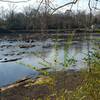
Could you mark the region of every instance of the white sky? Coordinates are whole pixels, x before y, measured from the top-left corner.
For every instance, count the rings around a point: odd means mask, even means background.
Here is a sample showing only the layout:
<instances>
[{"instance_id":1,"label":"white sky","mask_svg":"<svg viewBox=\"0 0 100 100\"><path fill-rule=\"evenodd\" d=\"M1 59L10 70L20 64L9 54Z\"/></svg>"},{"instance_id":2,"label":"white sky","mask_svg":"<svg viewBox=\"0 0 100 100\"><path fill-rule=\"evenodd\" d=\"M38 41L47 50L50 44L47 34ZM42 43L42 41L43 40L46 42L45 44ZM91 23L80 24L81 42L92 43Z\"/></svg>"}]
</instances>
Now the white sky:
<instances>
[{"instance_id":1,"label":"white sky","mask_svg":"<svg viewBox=\"0 0 100 100\"><path fill-rule=\"evenodd\" d=\"M16 5L16 11L22 11L23 7L28 6L28 5L32 5L33 7L37 7L39 3L39 2L38 2L39 0L31 0L31 1L25 3L18 3L18 4L14 4L14 5ZM88 0L79 0L79 2L73 6L73 10L86 10L87 11L88 10ZM8 9L8 8L12 9L13 8L13 4L7 3L6 2L0 2L0 7L4 7L4 9ZM52 0L54 5L58 6L61 5L69 1L71 1L71 0ZM60 9L60 11L64 11L69 8L70 6L64 7L62 9ZM12 1L20 1L20 0L12 0ZM95 2L92 3L92 5L95 4ZM7 0L6 0L7 1ZM22 0L21 0L22 1ZM72 0L73 1L73 0ZM93 0L92 1L93 1Z\"/></svg>"}]
</instances>

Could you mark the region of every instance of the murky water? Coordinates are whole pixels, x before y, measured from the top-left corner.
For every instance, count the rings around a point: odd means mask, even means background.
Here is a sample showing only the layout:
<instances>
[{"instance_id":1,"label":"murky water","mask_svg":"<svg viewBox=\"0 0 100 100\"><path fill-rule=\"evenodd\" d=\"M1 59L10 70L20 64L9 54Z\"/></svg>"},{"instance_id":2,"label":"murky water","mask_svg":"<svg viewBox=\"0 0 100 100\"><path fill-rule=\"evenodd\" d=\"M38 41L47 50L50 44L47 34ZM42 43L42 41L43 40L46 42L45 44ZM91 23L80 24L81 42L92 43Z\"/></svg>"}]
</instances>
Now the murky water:
<instances>
[{"instance_id":1,"label":"murky water","mask_svg":"<svg viewBox=\"0 0 100 100\"><path fill-rule=\"evenodd\" d=\"M48 62L53 63L54 61L55 56L57 53L57 57L58 61L62 63L64 59L64 47L65 41L61 41L57 43L58 47L58 50L55 50L55 46L54 48L55 43L50 39L45 40L47 41L37 41L33 42L17 41L1 41L0 44L0 87L5 85L10 84L18 80L23 78L24 77L29 75L33 75L35 78L38 74L38 72L27 67L23 65L19 64L19 62L21 62L27 65L28 64L30 64L38 68L44 68L44 66L39 63L45 61L42 59L44 59ZM86 55L84 54L87 54L87 42L85 41L73 41L73 42L69 49L68 50L68 56L70 57L74 57L77 61L78 62L74 65L69 67L68 69L74 70L78 70L86 67L86 65L83 60L83 59ZM60 70L64 67L58 64L56 67L57 70ZM92 43L90 43L90 50L93 46ZM53 67L54 67L54 66L50 66Z\"/></svg>"}]
</instances>

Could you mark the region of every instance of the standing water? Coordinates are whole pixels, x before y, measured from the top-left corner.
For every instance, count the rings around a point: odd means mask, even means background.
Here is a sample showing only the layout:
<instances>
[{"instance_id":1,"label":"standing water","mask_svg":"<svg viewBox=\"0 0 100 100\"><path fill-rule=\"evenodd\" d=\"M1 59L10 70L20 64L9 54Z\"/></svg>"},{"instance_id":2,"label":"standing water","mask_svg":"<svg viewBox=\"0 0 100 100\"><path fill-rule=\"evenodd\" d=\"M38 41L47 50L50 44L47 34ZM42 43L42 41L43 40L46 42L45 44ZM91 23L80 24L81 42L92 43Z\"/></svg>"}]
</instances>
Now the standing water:
<instances>
[{"instance_id":1,"label":"standing water","mask_svg":"<svg viewBox=\"0 0 100 100\"><path fill-rule=\"evenodd\" d=\"M27 76L33 75L34 79L39 73L38 72L29 68L28 67L18 63L21 62L27 65L27 64L31 64L31 65L36 67L39 68L44 68L44 66L39 63L44 61L43 60L44 58L47 62L51 63L54 62L54 58L56 53L55 44L55 43L52 39L48 39L45 41L35 41L30 43L26 41L5 41L1 40L0 43L0 87L10 84ZM69 48L68 49L68 55L69 57L73 57L77 60L76 64L69 67L68 68L68 69L73 70L80 70L82 68L86 68L86 66L83 60L87 53L87 42L85 41L73 41ZM62 63L64 59L64 46L66 42L62 39L59 39L57 45L58 45L57 56L58 61ZM63 65L58 65L56 69L59 70L63 69ZM93 45L91 42L90 47L91 50L93 46ZM51 67L53 67L52 65Z\"/></svg>"}]
</instances>

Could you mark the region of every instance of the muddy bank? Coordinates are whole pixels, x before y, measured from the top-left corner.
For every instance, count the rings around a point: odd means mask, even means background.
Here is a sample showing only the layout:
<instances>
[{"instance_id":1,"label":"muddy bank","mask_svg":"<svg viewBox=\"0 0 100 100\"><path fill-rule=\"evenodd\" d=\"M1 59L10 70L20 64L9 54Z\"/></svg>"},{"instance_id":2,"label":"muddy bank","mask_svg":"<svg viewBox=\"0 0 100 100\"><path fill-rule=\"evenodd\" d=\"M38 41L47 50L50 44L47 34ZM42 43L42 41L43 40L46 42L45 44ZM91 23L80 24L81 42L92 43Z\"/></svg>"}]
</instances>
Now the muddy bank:
<instances>
[{"instance_id":1,"label":"muddy bank","mask_svg":"<svg viewBox=\"0 0 100 100\"><path fill-rule=\"evenodd\" d=\"M26 100L27 97L28 99L29 100L39 100L37 99L41 98L41 100L46 100L45 98L49 95L51 95L56 92L59 94L61 91L61 90L65 89L65 90L67 89L69 91L74 90L79 86L82 84L83 84L83 80L84 80L83 76L80 72L68 73L64 71L64 72L62 71L58 71L60 72L53 73L48 76L42 76L42 75L35 79L26 79L16 83L17 84L13 84L9 86L9 88L5 87L7 88L1 88L1 95L0 93L1 100ZM52 99L50 100L54 100L56 99Z\"/></svg>"},{"instance_id":2,"label":"muddy bank","mask_svg":"<svg viewBox=\"0 0 100 100\"><path fill-rule=\"evenodd\" d=\"M90 35L94 37L96 37L100 36L100 32L94 32L96 31L92 32L93 31L88 32L82 31L84 32L78 31L74 32L76 31L69 32L71 31L57 32L58 31L50 33L48 32L44 33L46 32L27 32L29 33L22 31L24 32L19 32L19 33L14 31L13 33L9 34L10 33L6 34L4 33L0 34L0 40L13 40L11 42L20 40L25 41L29 42L27 41L32 40L33 42L37 40L45 40L49 38L56 38L58 36L60 38L66 38L70 36L71 34L72 36L72 32L74 34L74 38L72 39L77 40L81 40L83 36L84 37L89 37Z\"/></svg>"}]
</instances>

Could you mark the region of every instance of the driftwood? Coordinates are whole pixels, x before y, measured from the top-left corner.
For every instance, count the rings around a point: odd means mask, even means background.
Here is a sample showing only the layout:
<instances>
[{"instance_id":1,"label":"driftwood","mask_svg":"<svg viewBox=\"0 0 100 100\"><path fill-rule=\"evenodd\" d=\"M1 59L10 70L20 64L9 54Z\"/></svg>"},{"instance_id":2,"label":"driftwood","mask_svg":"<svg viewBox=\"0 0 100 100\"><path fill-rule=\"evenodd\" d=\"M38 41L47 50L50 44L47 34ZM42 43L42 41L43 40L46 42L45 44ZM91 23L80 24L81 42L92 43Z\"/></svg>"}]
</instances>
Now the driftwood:
<instances>
[{"instance_id":1,"label":"driftwood","mask_svg":"<svg viewBox=\"0 0 100 100\"><path fill-rule=\"evenodd\" d=\"M10 89L20 86L24 85L32 78L28 78L26 77L21 80L17 81L14 83L10 85L0 88L0 92L3 92L9 89Z\"/></svg>"}]
</instances>

